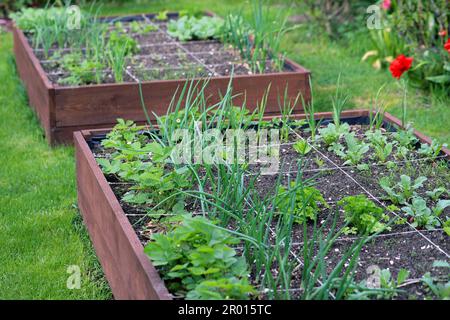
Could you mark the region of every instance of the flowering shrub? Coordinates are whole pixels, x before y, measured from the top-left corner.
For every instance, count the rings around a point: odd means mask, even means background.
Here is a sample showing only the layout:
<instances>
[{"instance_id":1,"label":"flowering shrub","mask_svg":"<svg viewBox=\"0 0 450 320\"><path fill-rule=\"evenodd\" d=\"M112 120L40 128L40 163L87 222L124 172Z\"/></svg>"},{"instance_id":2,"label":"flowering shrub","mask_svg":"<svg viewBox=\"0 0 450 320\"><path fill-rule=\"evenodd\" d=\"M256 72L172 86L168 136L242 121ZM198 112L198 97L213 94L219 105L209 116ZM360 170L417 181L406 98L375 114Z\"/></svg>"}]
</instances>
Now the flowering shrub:
<instances>
[{"instance_id":1,"label":"flowering shrub","mask_svg":"<svg viewBox=\"0 0 450 320\"><path fill-rule=\"evenodd\" d=\"M449 22L447 13L450 9L448 1L392 0L380 1L382 25L385 29L377 30L371 30L371 36L374 50L368 51L362 59L367 60L377 69L388 65L393 76L398 79L403 75L402 68L408 65L406 60L398 60L392 63L393 57L402 54L407 54L414 57L415 65L408 73L409 83L417 87L428 89L434 87L447 87L450 83L450 44L448 39L445 43L445 38L448 34Z\"/></svg>"}]
</instances>

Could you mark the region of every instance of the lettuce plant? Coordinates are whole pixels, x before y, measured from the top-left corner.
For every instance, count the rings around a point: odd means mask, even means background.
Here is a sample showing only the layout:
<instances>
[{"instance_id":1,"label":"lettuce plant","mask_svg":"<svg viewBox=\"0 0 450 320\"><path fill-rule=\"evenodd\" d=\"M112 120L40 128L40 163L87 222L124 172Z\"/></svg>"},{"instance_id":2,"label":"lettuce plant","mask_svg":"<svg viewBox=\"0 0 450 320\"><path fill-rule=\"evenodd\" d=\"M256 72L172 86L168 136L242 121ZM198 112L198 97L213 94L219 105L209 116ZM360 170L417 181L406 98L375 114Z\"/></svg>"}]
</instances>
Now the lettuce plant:
<instances>
[{"instance_id":1,"label":"lettuce plant","mask_svg":"<svg viewBox=\"0 0 450 320\"><path fill-rule=\"evenodd\" d=\"M278 196L279 198L277 204L278 209L283 213L294 214L294 221L298 223L302 223L308 220L316 220L317 213L320 205L325 207L329 207L319 190L313 187L308 187L298 188L293 191L288 190L283 186L278 187ZM291 181L291 189L296 189L296 183Z\"/></svg>"},{"instance_id":2,"label":"lettuce plant","mask_svg":"<svg viewBox=\"0 0 450 320\"><path fill-rule=\"evenodd\" d=\"M382 221L388 221L389 217L383 213L383 209L376 205L364 195L358 195L356 196L349 196L342 199L338 202L339 206L343 207L345 214L345 221L357 229L360 234L380 232L388 228Z\"/></svg>"},{"instance_id":3,"label":"lettuce plant","mask_svg":"<svg viewBox=\"0 0 450 320\"><path fill-rule=\"evenodd\" d=\"M183 16L177 20L173 20L169 21L168 26L168 34L182 41L186 41L195 39L200 40L205 39L216 38L220 37L222 33L223 21L222 19L215 17L209 17L205 16L201 18L197 18L192 16Z\"/></svg>"},{"instance_id":4,"label":"lettuce plant","mask_svg":"<svg viewBox=\"0 0 450 320\"><path fill-rule=\"evenodd\" d=\"M311 145L305 140L301 139L302 140L298 140L293 146L294 150L301 155L305 156L305 155L309 153L312 149Z\"/></svg>"}]
</instances>

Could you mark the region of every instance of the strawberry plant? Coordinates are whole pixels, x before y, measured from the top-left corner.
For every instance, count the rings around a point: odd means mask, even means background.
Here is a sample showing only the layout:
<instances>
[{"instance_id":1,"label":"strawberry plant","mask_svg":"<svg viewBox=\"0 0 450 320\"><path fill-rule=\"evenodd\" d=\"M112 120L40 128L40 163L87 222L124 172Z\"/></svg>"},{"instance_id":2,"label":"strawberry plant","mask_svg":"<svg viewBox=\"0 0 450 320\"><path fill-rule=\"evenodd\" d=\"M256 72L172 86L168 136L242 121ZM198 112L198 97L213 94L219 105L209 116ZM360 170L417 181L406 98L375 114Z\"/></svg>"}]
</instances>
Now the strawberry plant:
<instances>
[{"instance_id":1,"label":"strawberry plant","mask_svg":"<svg viewBox=\"0 0 450 320\"><path fill-rule=\"evenodd\" d=\"M227 300L232 298L238 300L244 300L248 299L249 295L257 292L254 289L249 283L247 279L232 277L227 278L222 278L215 280L206 280L202 282L186 295L186 299L191 300Z\"/></svg>"},{"instance_id":2,"label":"strawberry plant","mask_svg":"<svg viewBox=\"0 0 450 320\"><path fill-rule=\"evenodd\" d=\"M176 226L166 234L154 234L150 243L145 247L145 251L155 266L159 268L168 287L174 293L191 298L201 297L208 298L224 295L229 299L246 298L253 290L247 281L248 271L244 257L237 257L236 252L231 246L239 244L239 240L224 229L219 228L207 219L201 216L196 217L184 216L180 224ZM231 288L230 283L240 283L236 288Z\"/></svg>"},{"instance_id":3,"label":"strawberry plant","mask_svg":"<svg viewBox=\"0 0 450 320\"><path fill-rule=\"evenodd\" d=\"M111 148L115 149L119 149L125 145L134 143L135 142L139 142L143 143L146 139L146 136L139 133L144 129L144 127L136 125L133 121L129 120L125 120L118 118L117 123L111 131L107 134L106 139L102 140L102 146L108 149Z\"/></svg>"},{"instance_id":4,"label":"strawberry plant","mask_svg":"<svg viewBox=\"0 0 450 320\"><path fill-rule=\"evenodd\" d=\"M348 196L337 202L339 206L343 207L345 214L345 221L357 229L360 234L380 232L388 228L385 223L380 221L388 221L389 217L383 213L383 209L376 205L364 195L358 195L356 196Z\"/></svg>"}]
</instances>

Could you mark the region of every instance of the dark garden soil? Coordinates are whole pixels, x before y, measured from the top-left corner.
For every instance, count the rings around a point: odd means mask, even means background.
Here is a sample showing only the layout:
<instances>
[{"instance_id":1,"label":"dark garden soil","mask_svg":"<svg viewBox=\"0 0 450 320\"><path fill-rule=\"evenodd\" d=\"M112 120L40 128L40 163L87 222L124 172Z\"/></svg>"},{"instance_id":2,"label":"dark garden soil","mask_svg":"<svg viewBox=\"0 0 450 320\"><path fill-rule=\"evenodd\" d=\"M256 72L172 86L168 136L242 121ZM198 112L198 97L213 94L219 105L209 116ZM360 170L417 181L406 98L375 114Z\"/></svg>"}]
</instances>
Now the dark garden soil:
<instances>
[{"instance_id":1,"label":"dark garden soil","mask_svg":"<svg viewBox=\"0 0 450 320\"><path fill-rule=\"evenodd\" d=\"M362 162L369 164L369 170L361 171L351 166L342 166L343 161L324 146L316 145L312 151L302 158L293 148L293 144L300 139L296 134L291 134L288 140L282 143L279 150L280 160L278 171L272 174L260 175L262 164L253 164L248 166L248 174L245 179L246 184L256 177L255 189L262 198L273 194L279 178L285 187L297 179L298 171L298 162L302 164L302 180L312 184L322 193L327 205L320 204L316 224L323 227L324 235L329 233L332 219L336 216L336 231L346 225L343 210L336 203L345 196L364 194L381 207L392 220L388 229L377 235L363 247L356 269L355 281L367 280L369 266L376 266L382 269L388 268L395 279L400 269L405 268L410 272L409 279L395 298L400 299L422 298L430 297L430 293L419 279L428 272L435 276L442 277L448 276L448 271L442 268L433 268L433 261L438 260L449 261L450 243L449 238L442 229L428 230L417 230L407 222L395 218L405 217L401 210L393 212L385 208L392 204L378 183L379 177L390 176L398 182L401 174L406 174L413 178L424 176L428 179L418 191L421 196L427 191L442 186L449 190L450 186L450 175L447 160L439 159L432 160L420 159L416 151L411 152L411 161L403 161L392 156L391 160L397 165L387 168L386 163L380 163L373 159L370 151ZM113 176L106 177L143 245L149 242L152 233L165 231L168 226L145 215L148 208L127 204L121 200L124 193L128 191L131 185ZM325 259L330 272L349 246L360 237L356 234L342 234L338 239ZM304 224L295 224L292 233L292 258L301 260L304 237ZM295 288L300 289L301 266L295 273L291 288L294 288L291 297L296 297ZM276 244L276 221L284 216L280 211L270 227L272 230L271 239ZM93 151L96 157L109 157L110 151L97 146ZM188 200L186 209L197 212L202 211L194 202ZM307 238L311 237L314 223L310 220L306 225ZM359 126L352 126L351 130L358 133L367 128ZM448 207L442 215L443 220L450 216ZM301 137L308 138L308 133L300 132ZM443 195L442 199L448 199L448 195ZM234 228L232 222L228 228ZM263 293L259 298L265 298Z\"/></svg>"},{"instance_id":2,"label":"dark garden soil","mask_svg":"<svg viewBox=\"0 0 450 320\"><path fill-rule=\"evenodd\" d=\"M252 74L250 66L243 61L238 52L214 39L197 41L193 40L184 42L178 40L167 33L166 22L152 20L148 22L158 26L157 30L150 31L144 34L133 33L127 22L122 23L120 29L137 41L137 50L127 63L127 70L123 72L124 82L179 79L195 77L228 76L232 74L237 75L248 75ZM65 79L70 75L61 62L61 56L71 52L84 52L84 48L64 48L60 51L55 45L46 56L41 48L37 48L33 51L41 63L51 82L61 86L70 85ZM101 79L101 83L115 83L108 70L103 70ZM265 73L279 72L268 60ZM96 79L84 80L83 84L96 84ZM117 27L111 26L107 31L112 32ZM32 48L31 37L27 35Z\"/></svg>"}]
</instances>

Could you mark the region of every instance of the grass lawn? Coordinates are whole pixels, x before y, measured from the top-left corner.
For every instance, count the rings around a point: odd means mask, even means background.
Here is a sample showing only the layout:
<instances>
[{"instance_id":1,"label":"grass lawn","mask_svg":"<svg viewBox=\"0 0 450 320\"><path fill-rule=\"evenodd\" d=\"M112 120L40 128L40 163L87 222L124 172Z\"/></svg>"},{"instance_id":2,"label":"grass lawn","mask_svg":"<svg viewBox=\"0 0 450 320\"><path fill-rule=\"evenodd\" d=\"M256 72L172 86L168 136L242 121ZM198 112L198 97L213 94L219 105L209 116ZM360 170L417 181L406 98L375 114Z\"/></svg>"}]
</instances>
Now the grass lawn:
<instances>
[{"instance_id":1,"label":"grass lawn","mask_svg":"<svg viewBox=\"0 0 450 320\"><path fill-rule=\"evenodd\" d=\"M0 129L0 240L2 248L0 252L0 299L107 299L111 295L77 210L74 206L76 201L74 153L72 147L50 148L43 137L43 132L27 102L26 95L15 72L15 65L12 55L12 36L3 34L0 37L0 73L2 80L2 88L0 96L0 118L2 122ZM79 265L82 274L80 290L68 290L66 284L69 275L66 268L71 265Z\"/></svg>"},{"instance_id":2,"label":"grass lawn","mask_svg":"<svg viewBox=\"0 0 450 320\"><path fill-rule=\"evenodd\" d=\"M0 163L3 167L0 171L0 242L2 246L0 253L0 299L16 298L27 299L107 299L111 296L76 207L76 197L73 147L50 148L44 139L39 124L27 103L26 95L15 72L12 51L12 38L10 34L0 34L0 73L2 80L2 89L0 93ZM340 73L345 88L352 97L347 108L368 108L371 99L382 85L386 84L383 97L389 111L400 116L401 89L386 71L376 72L367 64L360 61L366 40L364 34L356 35L351 45L343 40L336 42L305 28L300 28L287 36L284 44L289 56L313 72L313 82L318 111L331 110L330 97L334 91L336 80ZM408 117L419 130L444 142L450 143L450 132L447 121L450 117L449 98L444 94L429 96L424 93L410 89ZM179 10L187 7L198 9L207 8L222 14L233 8L239 8L240 1L191 1L181 0L169 5L167 1L139 1L136 5L132 1L102 7L104 14L120 14L158 11L164 9ZM82 284L80 290L70 290L65 287L69 275L66 271L69 265L79 265L82 273Z\"/></svg>"}]
</instances>

